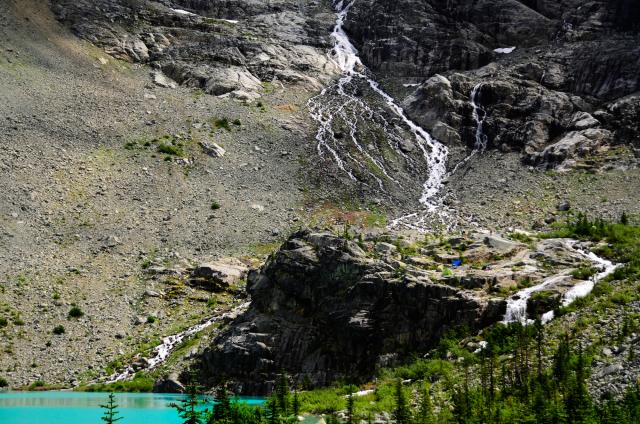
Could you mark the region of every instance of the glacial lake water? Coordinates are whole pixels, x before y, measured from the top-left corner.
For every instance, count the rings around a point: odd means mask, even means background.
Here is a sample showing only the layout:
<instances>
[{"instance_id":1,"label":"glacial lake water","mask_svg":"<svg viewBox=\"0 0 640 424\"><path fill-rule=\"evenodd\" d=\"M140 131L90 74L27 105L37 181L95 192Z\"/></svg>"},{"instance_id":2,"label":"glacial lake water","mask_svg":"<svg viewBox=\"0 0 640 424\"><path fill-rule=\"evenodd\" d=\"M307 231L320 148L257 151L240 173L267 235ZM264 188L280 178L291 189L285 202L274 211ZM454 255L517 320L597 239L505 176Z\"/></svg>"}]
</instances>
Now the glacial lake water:
<instances>
[{"instance_id":1,"label":"glacial lake water","mask_svg":"<svg viewBox=\"0 0 640 424\"><path fill-rule=\"evenodd\" d=\"M0 424L95 424L102 423L101 417L103 412L99 405L106 402L108 393L96 393L45 391L43 392L0 392ZM175 410L168 405L172 402L178 402L183 395L169 394L139 393L116 393L116 399L122 419L118 424L177 424L181 422ZM253 405L259 405L263 403L263 398L244 397L240 401Z\"/></svg>"}]
</instances>

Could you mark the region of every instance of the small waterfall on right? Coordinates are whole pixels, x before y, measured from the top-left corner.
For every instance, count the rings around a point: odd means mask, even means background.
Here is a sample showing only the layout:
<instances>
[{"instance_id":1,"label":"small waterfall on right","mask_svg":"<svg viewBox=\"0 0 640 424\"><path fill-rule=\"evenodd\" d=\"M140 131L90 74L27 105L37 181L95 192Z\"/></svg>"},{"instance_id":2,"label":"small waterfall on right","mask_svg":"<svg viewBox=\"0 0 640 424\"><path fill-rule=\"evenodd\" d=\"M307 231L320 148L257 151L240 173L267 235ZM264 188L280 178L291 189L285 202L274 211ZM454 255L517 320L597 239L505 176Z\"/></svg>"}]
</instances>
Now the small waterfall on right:
<instances>
[{"instance_id":1,"label":"small waterfall on right","mask_svg":"<svg viewBox=\"0 0 640 424\"><path fill-rule=\"evenodd\" d=\"M483 83L481 82L474 86L470 95L470 102L473 108L472 116L476 123L474 147L470 154L468 155L454 166L452 170L446 175L448 177L456 173L459 168L467 163L475 156L482 153L486 150L488 143L488 137L484 132L484 124L487 114L487 112L481 104L481 90Z\"/></svg>"},{"instance_id":2,"label":"small waterfall on right","mask_svg":"<svg viewBox=\"0 0 640 424\"><path fill-rule=\"evenodd\" d=\"M473 89L470 98L473 109L473 117L476 122L476 132L475 137L474 152L478 153L482 153L487 149L488 138L484 131L484 122L486 118L486 111L481 104L481 88L483 83L478 83Z\"/></svg>"}]
</instances>

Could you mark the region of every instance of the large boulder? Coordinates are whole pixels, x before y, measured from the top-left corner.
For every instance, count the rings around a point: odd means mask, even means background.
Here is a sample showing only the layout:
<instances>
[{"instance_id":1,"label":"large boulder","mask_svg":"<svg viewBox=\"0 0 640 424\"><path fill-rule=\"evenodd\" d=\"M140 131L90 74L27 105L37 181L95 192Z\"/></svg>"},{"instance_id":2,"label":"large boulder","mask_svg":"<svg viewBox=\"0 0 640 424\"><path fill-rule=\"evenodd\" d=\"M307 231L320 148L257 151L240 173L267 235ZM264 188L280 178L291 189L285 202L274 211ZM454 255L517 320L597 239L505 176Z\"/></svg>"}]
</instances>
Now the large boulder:
<instances>
[{"instance_id":1,"label":"large boulder","mask_svg":"<svg viewBox=\"0 0 640 424\"><path fill-rule=\"evenodd\" d=\"M464 325L477 329L499 320L504 312L504 301L477 298L470 292L432 282L420 273L402 272L397 268L400 264L393 255L367 254L355 243L329 234L304 231L293 235L261 269L250 274L247 289L253 300L250 309L234 321L203 355L201 365L206 385L213 385L222 380L231 380L240 393L264 393L280 370L285 369L299 381L308 380L317 385L329 384L340 378L369 379L379 365L390 365L413 353L426 351L434 346L442 335L451 328Z\"/></svg>"},{"instance_id":2,"label":"large boulder","mask_svg":"<svg viewBox=\"0 0 640 424\"><path fill-rule=\"evenodd\" d=\"M248 267L240 261L234 258L225 258L220 260L200 264L191 271L189 283L209 291L224 291L246 279L249 271Z\"/></svg>"}]
</instances>

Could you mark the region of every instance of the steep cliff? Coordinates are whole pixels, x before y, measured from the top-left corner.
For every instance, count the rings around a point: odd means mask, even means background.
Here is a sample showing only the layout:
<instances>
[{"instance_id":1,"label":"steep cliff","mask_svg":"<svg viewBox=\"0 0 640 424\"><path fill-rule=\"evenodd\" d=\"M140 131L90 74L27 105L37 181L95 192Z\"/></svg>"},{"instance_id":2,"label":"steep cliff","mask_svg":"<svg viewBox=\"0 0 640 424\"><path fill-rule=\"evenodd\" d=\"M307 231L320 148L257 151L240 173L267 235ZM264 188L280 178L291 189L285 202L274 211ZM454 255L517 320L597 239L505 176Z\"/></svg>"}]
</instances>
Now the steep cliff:
<instances>
[{"instance_id":1,"label":"steep cliff","mask_svg":"<svg viewBox=\"0 0 640 424\"><path fill-rule=\"evenodd\" d=\"M275 255L259 270L250 274L247 289L253 300L250 310L231 324L230 328L203 354L202 367L208 386L225 379L232 379L237 390L247 393L267 392L275 375L283 368L294 375L300 383L306 380L318 385L329 384L342 377L369 379L377 367L395 363L413 353L433 347L448 330L461 326L477 329L499 320L504 313L504 301L487 298L462 289L431 281L424 271L404 265L395 258L394 246L380 243L377 254L367 254L354 242L326 233L305 232L293 234Z\"/></svg>"},{"instance_id":2,"label":"steep cliff","mask_svg":"<svg viewBox=\"0 0 640 424\"><path fill-rule=\"evenodd\" d=\"M380 77L385 77L389 88L406 97L405 105L412 118L430 130L443 133L442 126L455 129L443 141L454 145L460 141L470 148L477 147L476 134L478 122L474 106L482 108L482 130L490 148L522 152L527 162L547 166L576 167L576 160L601 153L616 145L640 146L640 134L637 127L640 83L640 56L638 26L639 5L629 1L535 1L493 0L471 1L405 0L394 2L379 0L354 1L345 25L368 67ZM401 87L402 83L419 85L416 89Z\"/></svg>"}]
</instances>

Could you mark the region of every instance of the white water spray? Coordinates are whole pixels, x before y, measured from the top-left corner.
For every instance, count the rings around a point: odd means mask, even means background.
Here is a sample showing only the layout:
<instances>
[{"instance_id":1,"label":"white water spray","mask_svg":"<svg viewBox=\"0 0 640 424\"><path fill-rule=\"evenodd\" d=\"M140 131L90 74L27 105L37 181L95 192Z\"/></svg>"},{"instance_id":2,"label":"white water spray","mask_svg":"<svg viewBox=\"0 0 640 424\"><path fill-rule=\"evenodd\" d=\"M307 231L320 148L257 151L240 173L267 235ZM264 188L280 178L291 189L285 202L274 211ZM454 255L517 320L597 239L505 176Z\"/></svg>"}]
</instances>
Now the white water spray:
<instances>
[{"instance_id":1,"label":"white water spray","mask_svg":"<svg viewBox=\"0 0 640 424\"><path fill-rule=\"evenodd\" d=\"M566 242L565 247L573 250L591 261L600 271L588 281L583 281L576 284L563 295L562 306L568 306L577 299L588 295L597 283L615 271L620 265L599 257L592 252L580 249L575 247L576 241L571 240ZM522 290L507 300L507 309L503 319L503 323L521 322L523 324L528 324L532 322L527 316L527 302L534 292L538 292L570 276L571 275L567 272L547 278L542 283ZM554 312L550 311L543 314L541 319L542 323L546 323L550 321L554 318Z\"/></svg>"},{"instance_id":2,"label":"white water spray","mask_svg":"<svg viewBox=\"0 0 640 424\"><path fill-rule=\"evenodd\" d=\"M460 167L468 162L478 154L482 154L486 150L488 142L488 137L484 132L484 123L487 115L486 110L481 106L480 91L483 83L478 83L472 90L470 97L470 102L473 108L472 116L476 123L476 127L474 147L471 153L453 167L452 171L447 175L449 176L455 174Z\"/></svg>"},{"instance_id":3,"label":"white water spray","mask_svg":"<svg viewBox=\"0 0 640 424\"><path fill-rule=\"evenodd\" d=\"M316 137L318 151L321 156L328 153L338 167L353 180L357 182L356 173L365 173L378 183L380 189L384 190L381 174L393 183L399 185L399 181L391 177L386 167L384 157L378 148L363 147L358 139L358 121L376 122L382 128L388 146L406 161L409 166L415 166L414 161L400 149L400 144L403 140L393 129L393 125L380 113L375 111L353 92L353 83L359 80L366 83L411 132L422 157L428 168L429 176L423 184L422 193L419 200L424 210L407 215L392 221L390 228L398 226L425 231L428 219L427 215L437 215L442 222L449 217L438 196L446 171L448 149L407 117L404 111L391 96L382 89L377 82L367 76L368 72L358 55L357 49L353 45L342 27L353 2L346 4L342 0L334 4L337 12L336 24L331 35L335 42L330 56L342 72L342 77L333 85L324 89L320 94L309 101L311 116L318 122L319 126ZM348 140L356 149L358 157L344 149L343 135L334 133L333 124L338 120L344 121L348 129Z\"/></svg>"},{"instance_id":4,"label":"white water spray","mask_svg":"<svg viewBox=\"0 0 640 424\"><path fill-rule=\"evenodd\" d=\"M249 305L249 301L240 305L230 312L211 318L185 330L179 333L162 338L162 343L154 348L151 358L149 358L146 370L152 370L167 360L171 353L183 340L196 334L216 323L245 311ZM125 370L117 374L110 376L106 383L111 383L129 380L133 378L136 372L140 371L140 369L136 369L130 364Z\"/></svg>"}]
</instances>

